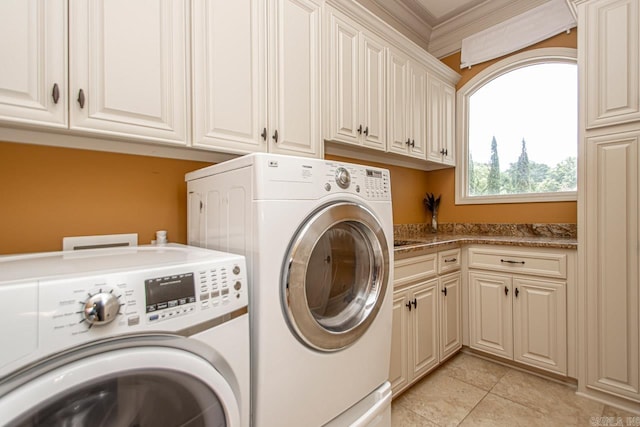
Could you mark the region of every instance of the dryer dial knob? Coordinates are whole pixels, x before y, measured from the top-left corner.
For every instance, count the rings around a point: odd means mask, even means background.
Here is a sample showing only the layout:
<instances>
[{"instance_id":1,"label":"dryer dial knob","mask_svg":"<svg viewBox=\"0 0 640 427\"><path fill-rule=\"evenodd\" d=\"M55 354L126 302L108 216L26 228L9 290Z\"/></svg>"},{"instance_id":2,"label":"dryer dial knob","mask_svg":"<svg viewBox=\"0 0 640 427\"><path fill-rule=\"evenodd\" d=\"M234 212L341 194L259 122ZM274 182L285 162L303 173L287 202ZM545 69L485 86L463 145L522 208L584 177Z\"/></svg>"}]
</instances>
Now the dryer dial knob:
<instances>
[{"instance_id":1,"label":"dryer dial knob","mask_svg":"<svg viewBox=\"0 0 640 427\"><path fill-rule=\"evenodd\" d=\"M113 293L101 292L91 296L85 301L83 310L84 320L88 322L91 325L104 325L109 323L115 319L119 313L121 304L120 303L117 296L113 295Z\"/></svg>"},{"instance_id":2,"label":"dryer dial knob","mask_svg":"<svg viewBox=\"0 0 640 427\"><path fill-rule=\"evenodd\" d=\"M350 174L347 169L346 169L342 167L338 167L335 174L335 179L337 184L340 188L344 189L348 188L351 182L351 179Z\"/></svg>"}]
</instances>

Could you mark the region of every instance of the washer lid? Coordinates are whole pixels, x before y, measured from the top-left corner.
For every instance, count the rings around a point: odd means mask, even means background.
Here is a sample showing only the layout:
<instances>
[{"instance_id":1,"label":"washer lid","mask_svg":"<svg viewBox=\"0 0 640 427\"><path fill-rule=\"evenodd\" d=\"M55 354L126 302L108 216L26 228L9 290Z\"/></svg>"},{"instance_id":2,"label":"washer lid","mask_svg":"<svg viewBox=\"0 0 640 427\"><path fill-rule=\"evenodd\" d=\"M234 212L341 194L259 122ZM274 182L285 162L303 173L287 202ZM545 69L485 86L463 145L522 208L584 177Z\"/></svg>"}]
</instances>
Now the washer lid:
<instances>
[{"instance_id":1,"label":"washer lid","mask_svg":"<svg viewBox=\"0 0 640 427\"><path fill-rule=\"evenodd\" d=\"M181 425L198 426L240 426L240 413L239 404L229 384L215 368L203 359L191 353L176 349L156 347L115 350L74 361L43 374L11 391L0 399L0 426L109 426L158 425L177 426Z\"/></svg>"},{"instance_id":2,"label":"washer lid","mask_svg":"<svg viewBox=\"0 0 640 427\"><path fill-rule=\"evenodd\" d=\"M292 241L283 269L282 292L285 311L290 326L301 342L316 350L327 351L337 351L350 345L363 335L377 316L383 302L389 279L389 248L383 228L371 211L359 204L348 202L338 202L323 207L310 216Z\"/></svg>"},{"instance_id":3,"label":"washer lid","mask_svg":"<svg viewBox=\"0 0 640 427\"><path fill-rule=\"evenodd\" d=\"M134 271L152 267L201 262L211 260L223 261L238 256L222 252L176 244L170 244L161 246L140 246L94 249L27 254L6 256L0 256L0 285L4 282L26 280L35 280L45 278L57 278L86 275L88 273L103 273L115 271Z\"/></svg>"}]
</instances>

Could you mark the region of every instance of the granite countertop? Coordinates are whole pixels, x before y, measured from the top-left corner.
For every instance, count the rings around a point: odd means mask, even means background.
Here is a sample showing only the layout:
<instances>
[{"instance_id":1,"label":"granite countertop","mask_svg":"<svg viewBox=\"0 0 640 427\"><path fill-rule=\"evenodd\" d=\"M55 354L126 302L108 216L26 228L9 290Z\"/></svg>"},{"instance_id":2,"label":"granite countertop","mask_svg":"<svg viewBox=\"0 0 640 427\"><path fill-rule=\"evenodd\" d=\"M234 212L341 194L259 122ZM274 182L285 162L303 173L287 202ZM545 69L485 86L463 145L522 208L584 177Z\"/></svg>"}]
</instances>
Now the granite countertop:
<instances>
[{"instance_id":1,"label":"granite countertop","mask_svg":"<svg viewBox=\"0 0 640 427\"><path fill-rule=\"evenodd\" d=\"M430 248L436 248L447 245L456 244L460 245L467 244L483 244L531 247L573 249L577 249L577 239L569 237L527 236L492 235L472 234L435 233L426 234L419 235L413 234L407 236L399 235L395 235L395 242L402 241L403 245L394 247L395 254L417 251Z\"/></svg>"}]
</instances>

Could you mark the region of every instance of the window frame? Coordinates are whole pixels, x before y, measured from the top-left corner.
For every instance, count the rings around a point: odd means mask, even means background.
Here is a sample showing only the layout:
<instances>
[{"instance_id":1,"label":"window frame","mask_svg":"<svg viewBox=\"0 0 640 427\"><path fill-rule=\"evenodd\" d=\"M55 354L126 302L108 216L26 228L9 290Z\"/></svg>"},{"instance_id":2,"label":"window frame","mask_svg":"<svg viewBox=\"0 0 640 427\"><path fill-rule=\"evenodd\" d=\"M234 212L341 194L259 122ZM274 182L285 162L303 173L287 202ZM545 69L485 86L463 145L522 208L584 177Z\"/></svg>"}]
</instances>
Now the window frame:
<instances>
[{"instance_id":1,"label":"window frame","mask_svg":"<svg viewBox=\"0 0 640 427\"><path fill-rule=\"evenodd\" d=\"M526 51L506 58L488 67L480 72L459 89L456 96L456 109L457 113L456 122L457 166L455 170L455 201L456 205L475 204L527 203L538 202L577 201L577 191L546 193L509 194L478 196L470 196L468 192L468 160L469 146L468 142L469 120L469 103L470 97L487 83L507 73L526 66L548 63L568 63L577 64L577 50L573 48L541 48ZM576 111L579 107L577 101Z\"/></svg>"}]
</instances>

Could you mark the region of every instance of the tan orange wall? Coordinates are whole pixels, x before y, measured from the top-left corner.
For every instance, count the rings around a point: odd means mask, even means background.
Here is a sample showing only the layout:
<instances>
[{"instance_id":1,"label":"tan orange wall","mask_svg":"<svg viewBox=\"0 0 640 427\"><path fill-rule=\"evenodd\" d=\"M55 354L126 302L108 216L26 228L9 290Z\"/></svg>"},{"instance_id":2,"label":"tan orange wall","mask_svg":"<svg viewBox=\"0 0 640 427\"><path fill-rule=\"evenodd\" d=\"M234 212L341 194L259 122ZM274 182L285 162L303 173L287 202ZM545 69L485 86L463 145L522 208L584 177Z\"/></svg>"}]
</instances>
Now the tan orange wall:
<instances>
[{"instance_id":1,"label":"tan orange wall","mask_svg":"<svg viewBox=\"0 0 640 427\"><path fill-rule=\"evenodd\" d=\"M447 169L427 173L428 191L437 194L442 194L442 198L439 219L442 222L514 223L552 223L556 222L571 223L577 223L577 211L576 202L544 203L527 203L491 205L454 205L455 183L455 169ZM461 78L457 86L457 90L481 71L503 58L498 59L475 65L470 69L459 70L460 52L441 59L445 64L461 74ZM524 50L546 47L577 47L577 32L574 28L570 34L563 33L532 46ZM392 181L392 186L399 184Z\"/></svg>"},{"instance_id":2,"label":"tan orange wall","mask_svg":"<svg viewBox=\"0 0 640 427\"><path fill-rule=\"evenodd\" d=\"M138 233L140 244L147 243L154 239L156 230L167 229L169 241L186 243L186 192L185 173L206 166L210 163L159 158L0 142L0 254L58 250L62 249L62 237L99 234Z\"/></svg>"}]
</instances>

